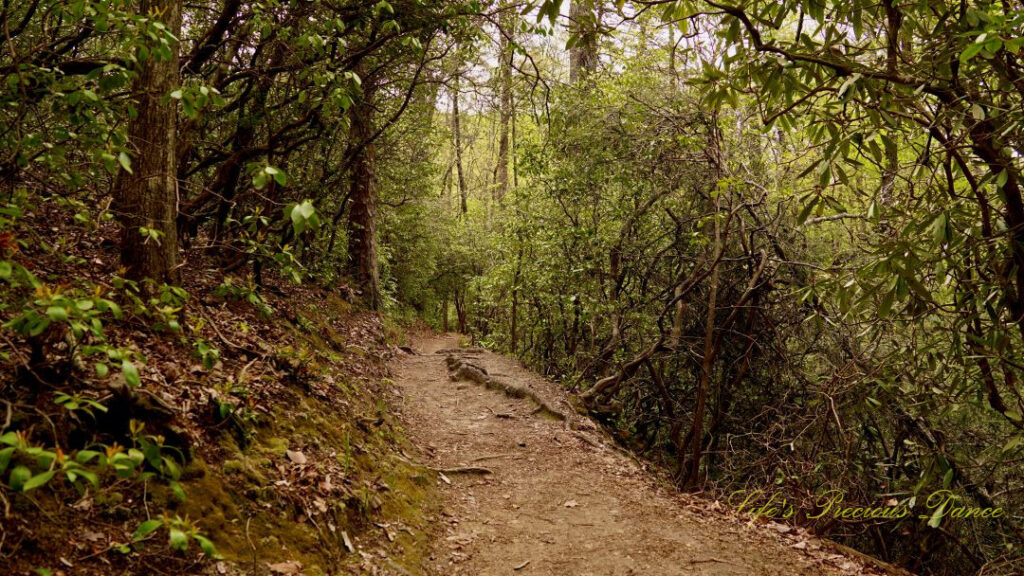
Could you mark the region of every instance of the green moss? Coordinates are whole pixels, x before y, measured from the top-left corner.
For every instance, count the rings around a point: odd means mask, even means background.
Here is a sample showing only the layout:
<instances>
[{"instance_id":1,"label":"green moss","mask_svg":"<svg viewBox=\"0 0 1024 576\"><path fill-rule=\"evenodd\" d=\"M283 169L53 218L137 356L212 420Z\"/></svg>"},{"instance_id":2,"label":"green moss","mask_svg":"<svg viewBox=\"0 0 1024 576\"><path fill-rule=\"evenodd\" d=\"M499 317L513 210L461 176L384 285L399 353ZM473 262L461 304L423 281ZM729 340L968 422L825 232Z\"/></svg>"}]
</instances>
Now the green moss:
<instances>
[{"instance_id":1,"label":"green moss","mask_svg":"<svg viewBox=\"0 0 1024 576\"><path fill-rule=\"evenodd\" d=\"M289 446L289 442L286 438L276 437L259 437L254 449L260 452L277 456L284 457Z\"/></svg>"},{"instance_id":2,"label":"green moss","mask_svg":"<svg viewBox=\"0 0 1024 576\"><path fill-rule=\"evenodd\" d=\"M243 449L229 433L219 437L220 464L209 467L200 460L191 465L182 480L189 498L178 504L167 491L154 490L153 497L170 504L176 512L194 519L227 559L248 567L255 557L258 564L295 560L303 564L303 574L332 574L345 564L359 565L360 556L346 553L341 535L344 530L353 539L366 530L379 531L374 523L387 524L394 542L387 544L390 558L415 572L423 564L431 539L431 527L426 518L440 514L435 482L424 470L392 457L400 450L399 434L386 399L348 382L340 372L330 373L338 389L346 391L344 407L308 395L302 385L286 387L287 396L271 406L271 416L259 420L252 443ZM274 481L279 477L275 467L284 461L288 449L309 451L308 446L334 456L344 470L332 480L351 492L337 495L314 523L302 518L304 511L283 497ZM294 350L278 352L309 372L332 366L308 361L315 357L353 357L344 339L333 330L326 319L342 301L328 298L329 313L306 314L309 326L293 327Z\"/></svg>"}]
</instances>

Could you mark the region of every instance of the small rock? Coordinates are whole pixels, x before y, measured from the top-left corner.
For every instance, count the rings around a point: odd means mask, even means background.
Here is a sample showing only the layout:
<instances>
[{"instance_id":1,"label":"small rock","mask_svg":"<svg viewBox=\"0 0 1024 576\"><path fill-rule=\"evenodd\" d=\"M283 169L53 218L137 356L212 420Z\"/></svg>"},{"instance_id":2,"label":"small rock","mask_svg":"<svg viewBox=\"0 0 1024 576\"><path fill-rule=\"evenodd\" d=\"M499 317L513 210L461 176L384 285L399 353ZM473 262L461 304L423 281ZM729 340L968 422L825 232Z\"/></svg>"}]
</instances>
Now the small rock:
<instances>
[{"instance_id":1,"label":"small rock","mask_svg":"<svg viewBox=\"0 0 1024 576\"><path fill-rule=\"evenodd\" d=\"M307 463L307 459L305 455L300 451L296 451L286 450L286 454L289 459L294 463L300 465Z\"/></svg>"}]
</instances>

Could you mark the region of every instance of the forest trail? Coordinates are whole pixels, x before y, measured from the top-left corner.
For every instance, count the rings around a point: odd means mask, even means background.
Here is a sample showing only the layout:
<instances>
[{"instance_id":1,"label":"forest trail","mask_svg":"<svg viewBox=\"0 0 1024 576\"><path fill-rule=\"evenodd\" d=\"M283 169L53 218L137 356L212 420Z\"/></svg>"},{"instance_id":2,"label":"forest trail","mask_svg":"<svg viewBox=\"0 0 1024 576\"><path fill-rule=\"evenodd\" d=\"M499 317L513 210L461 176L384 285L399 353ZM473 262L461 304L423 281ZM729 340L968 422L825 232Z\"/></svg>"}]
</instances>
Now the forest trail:
<instances>
[{"instance_id":1,"label":"forest trail","mask_svg":"<svg viewBox=\"0 0 1024 576\"><path fill-rule=\"evenodd\" d=\"M710 501L689 497L659 486L635 461L609 445L590 420L570 414L572 425L536 413L537 404L467 381L450 379L444 350L457 347L457 335L427 336L414 342L414 353L394 361L395 381L404 396L402 411L406 429L418 451L413 458L439 470L482 466L493 473L449 473L441 476L444 500L437 540L423 574L481 576L523 574L570 576L681 575L801 575L873 573L856 562L826 550L812 540L796 547L764 526L747 529L740 520L728 517ZM561 412L571 412L560 387L520 367L513 359L475 349L456 355L486 369L493 378L531 390Z\"/></svg>"}]
</instances>

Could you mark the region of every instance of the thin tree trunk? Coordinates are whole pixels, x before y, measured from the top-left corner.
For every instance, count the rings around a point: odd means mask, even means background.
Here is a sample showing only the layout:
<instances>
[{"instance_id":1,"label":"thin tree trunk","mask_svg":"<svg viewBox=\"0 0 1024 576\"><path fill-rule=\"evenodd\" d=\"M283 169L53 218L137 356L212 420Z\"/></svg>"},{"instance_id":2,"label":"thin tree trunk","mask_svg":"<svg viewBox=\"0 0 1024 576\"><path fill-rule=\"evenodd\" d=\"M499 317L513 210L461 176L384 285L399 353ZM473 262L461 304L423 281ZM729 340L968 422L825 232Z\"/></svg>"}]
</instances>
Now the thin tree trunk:
<instances>
[{"instance_id":1,"label":"thin tree trunk","mask_svg":"<svg viewBox=\"0 0 1024 576\"><path fill-rule=\"evenodd\" d=\"M442 330L445 334L450 330L449 319L449 302L447 292L444 298L443 298L441 306L442 326Z\"/></svg>"},{"instance_id":2,"label":"thin tree trunk","mask_svg":"<svg viewBox=\"0 0 1024 576\"><path fill-rule=\"evenodd\" d=\"M457 317L457 328L459 333L463 334L467 334L467 314L464 289L455 289L454 296L454 301Z\"/></svg>"},{"instance_id":3,"label":"thin tree trunk","mask_svg":"<svg viewBox=\"0 0 1024 576\"><path fill-rule=\"evenodd\" d=\"M674 93L677 86L677 76L676 51L675 26L669 26L669 73L670 85Z\"/></svg>"},{"instance_id":4,"label":"thin tree trunk","mask_svg":"<svg viewBox=\"0 0 1024 576\"><path fill-rule=\"evenodd\" d=\"M179 283L177 219L178 206L176 135L176 102L166 100L169 94L180 86L178 43L171 43L169 59L157 60L156 49L140 64L139 73L132 86L137 96L137 116L128 123L128 143L133 148L132 173L121 174L114 193L121 224L121 260L129 278L136 280L149 279L159 283ZM181 0L142 0L141 11L143 15L158 14L172 35L180 37L181 21Z\"/></svg>"},{"instance_id":5,"label":"thin tree trunk","mask_svg":"<svg viewBox=\"0 0 1024 576\"><path fill-rule=\"evenodd\" d=\"M460 206L461 214L465 215L467 211L468 192L466 186L463 167L462 156L461 131L459 105L459 75L456 75L453 82L452 97L453 132L457 178L460 197Z\"/></svg>"},{"instance_id":6,"label":"thin tree trunk","mask_svg":"<svg viewBox=\"0 0 1024 576\"><path fill-rule=\"evenodd\" d=\"M511 323L510 321L511 353L516 356L518 352L518 312L519 290L519 281L521 274L523 250L522 246L523 242L521 234L517 234L517 238L519 246L517 254L516 267L513 279L512 294Z\"/></svg>"},{"instance_id":7,"label":"thin tree trunk","mask_svg":"<svg viewBox=\"0 0 1024 576\"><path fill-rule=\"evenodd\" d=\"M499 203L503 201L508 190L509 180L509 134L512 111L512 62L513 54L510 42L505 33L512 34L512 28L509 21L511 13L507 10L501 18L503 31L501 33L499 71L500 108L499 112L500 116L499 136L497 162L495 168L495 181L494 200Z\"/></svg>"},{"instance_id":8,"label":"thin tree trunk","mask_svg":"<svg viewBox=\"0 0 1024 576\"><path fill-rule=\"evenodd\" d=\"M700 480L700 466L703 448L703 424L707 395L717 349L714 336L718 286L719 282L719 268L718 263L723 249L718 214L718 199L716 199L716 208L714 226L714 254L709 286L708 306L705 329L705 339L701 369L696 392L695 405L692 428L690 436L692 445L688 471L684 483L689 487L699 486Z\"/></svg>"},{"instance_id":9,"label":"thin tree trunk","mask_svg":"<svg viewBox=\"0 0 1024 576\"><path fill-rule=\"evenodd\" d=\"M363 78L362 97L350 108L350 138L353 143L368 143L357 151L351 162L352 173L348 228L349 273L361 291L364 303L372 309L379 309L381 305L380 283L377 256L376 222L377 198L375 164L375 144L370 141L373 135L374 89L372 79Z\"/></svg>"}]
</instances>

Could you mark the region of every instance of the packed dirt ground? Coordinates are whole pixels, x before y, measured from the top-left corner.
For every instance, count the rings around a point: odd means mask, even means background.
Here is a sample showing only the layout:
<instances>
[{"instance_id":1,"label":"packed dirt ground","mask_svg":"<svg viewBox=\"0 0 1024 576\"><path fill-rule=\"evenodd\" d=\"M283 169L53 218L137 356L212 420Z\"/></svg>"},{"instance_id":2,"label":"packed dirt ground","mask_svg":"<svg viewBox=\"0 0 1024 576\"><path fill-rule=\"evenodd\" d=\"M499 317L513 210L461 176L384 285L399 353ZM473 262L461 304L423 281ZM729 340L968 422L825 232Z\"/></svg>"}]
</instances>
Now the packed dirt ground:
<instances>
[{"instance_id":1,"label":"packed dirt ground","mask_svg":"<svg viewBox=\"0 0 1024 576\"><path fill-rule=\"evenodd\" d=\"M747 575L883 574L884 570L856 557L837 553L832 544L815 539L798 529L771 522L748 526L744 520L733 516L722 503L679 493L664 485L642 465L614 446L592 421L575 413L562 390L508 358L478 349L457 349L458 335L422 336L414 342L411 353L394 361L392 368L402 399L402 418L418 453L409 457L438 471L445 498L438 522L442 525L423 573L437 575L537 574L567 576L685 575ZM489 380L513 391L513 395L459 377L449 367L466 363L482 370ZM566 419L543 413L532 395Z\"/></svg>"}]
</instances>

